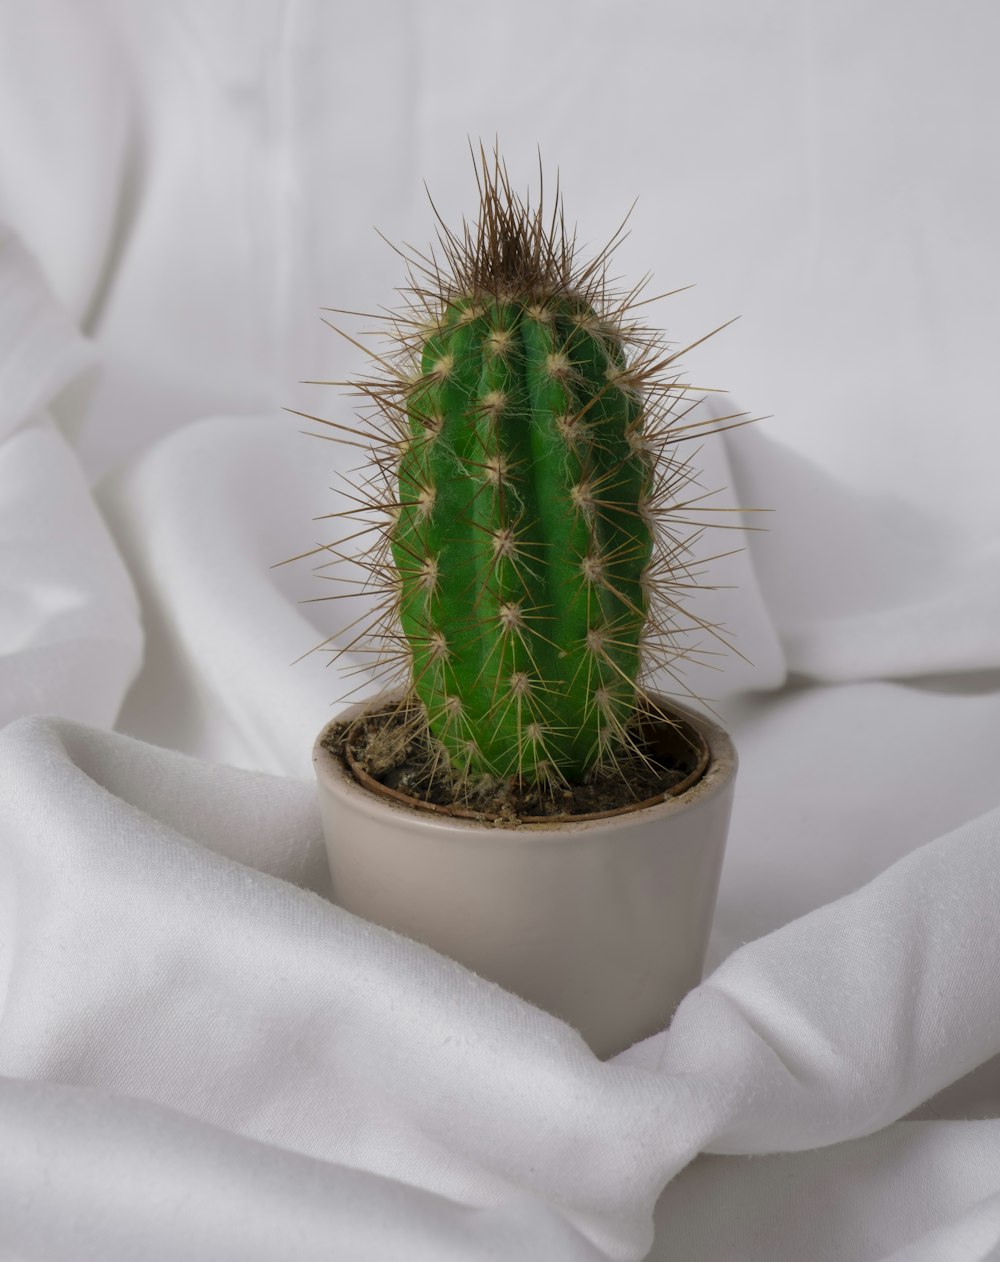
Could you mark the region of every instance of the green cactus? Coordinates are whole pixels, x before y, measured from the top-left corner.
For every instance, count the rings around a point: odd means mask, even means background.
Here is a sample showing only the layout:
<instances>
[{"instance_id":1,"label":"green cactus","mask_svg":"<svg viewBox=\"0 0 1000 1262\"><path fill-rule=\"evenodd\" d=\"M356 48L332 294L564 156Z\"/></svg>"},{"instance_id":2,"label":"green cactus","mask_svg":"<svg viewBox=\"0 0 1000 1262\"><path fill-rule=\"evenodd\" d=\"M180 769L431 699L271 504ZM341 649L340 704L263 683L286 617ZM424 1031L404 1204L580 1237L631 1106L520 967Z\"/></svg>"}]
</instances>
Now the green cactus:
<instances>
[{"instance_id":1,"label":"green cactus","mask_svg":"<svg viewBox=\"0 0 1000 1262\"><path fill-rule=\"evenodd\" d=\"M700 510L682 494L694 475L676 446L706 425L716 431L720 422L690 422L693 403L676 370L677 355L630 317L640 286L625 296L614 293L606 278L607 260L620 234L587 266L574 262L574 240L565 233L559 192L549 219L513 194L501 159L479 153L480 220L457 235L442 224L437 235L442 256L408 253L410 307L388 317L391 352L376 357L377 375L349 383L373 405L363 429L329 423L370 443L377 471L345 514L353 538L375 529L378 544L355 558L369 573L359 593L385 592L371 622L335 652L344 653L372 642L389 668L401 665L432 745L457 779L497 777L546 786L577 782L640 751L634 722L649 700L643 680L658 668L672 673L689 651L677 636L695 626L722 637L685 611L683 594L698 583L691 562L691 514ZM365 511L377 514L373 524L356 529Z\"/></svg>"},{"instance_id":2,"label":"green cactus","mask_svg":"<svg viewBox=\"0 0 1000 1262\"><path fill-rule=\"evenodd\" d=\"M643 576L652 552L652 533L640 510L651 489L651 471L641 444L642 410L634 392L620 382L627 371L621 340L587 302L565 295L506 294L498 283L495 292L475 293L450 302L422 348L420 376L407 396L411 435L399 465L399 514L390 538L401 581L400 617L412 650L414 687L426 710L431 733L444 745L453 767L534 781L557 772L570 781L580 778L619 737L634 707L640 636L647 616Z\"/></svg>"}]
</instances>

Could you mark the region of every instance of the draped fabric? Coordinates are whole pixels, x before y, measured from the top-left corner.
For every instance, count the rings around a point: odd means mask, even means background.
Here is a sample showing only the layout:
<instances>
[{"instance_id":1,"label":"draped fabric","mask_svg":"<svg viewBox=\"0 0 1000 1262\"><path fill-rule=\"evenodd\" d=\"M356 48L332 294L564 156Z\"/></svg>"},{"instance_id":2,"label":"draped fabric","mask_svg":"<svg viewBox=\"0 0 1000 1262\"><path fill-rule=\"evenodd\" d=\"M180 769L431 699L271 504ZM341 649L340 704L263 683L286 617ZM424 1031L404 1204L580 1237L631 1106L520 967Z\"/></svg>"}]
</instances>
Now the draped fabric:
<instances>
[{"instance_id":1,"label":"draped fabric","mask_svg":"<svg viewBox=\"0 0 1000 1262\"><path fill-rule=\"evenodd\" d=\"M990 372L997 332L996 12L989 6L735 4L514 4L493 12L445 0L348 6L297 0L130 5L122 0L45 0L0 8L0 1159L0 1256L23 1259L623 1259L963 1261L1000 1255L1000 505ZM699 286L641 310L680 347L739 311L742 321L683 358L692 382L734 392L706 395L700 415L775 414L705 443L695 458L713 515L700 543L706 585L693 609L732 638L740 653L693 662L671 686L703 697L730 728L741 755L737 799L704 982L685 999L670 1027L605 1064L566 1025L428 949L341 911L333 904L309 761L312 739L362 677L318 646L344 621L313 561L278 564L327 540L360 454L307 436L283 406L349 423L354 401L324 382L364 370L362 352L322 323L319 307L374 312L393 303L403 268L370 226L421 248L435 230L422 179L448 222L475 211L467 139L498 137L518 187L556 168L582 243L601 243L641 194L614 267L627 285L654 271L653 292ZM370 321L326 313L355 338Z\"/></svg>"}]
</instances>

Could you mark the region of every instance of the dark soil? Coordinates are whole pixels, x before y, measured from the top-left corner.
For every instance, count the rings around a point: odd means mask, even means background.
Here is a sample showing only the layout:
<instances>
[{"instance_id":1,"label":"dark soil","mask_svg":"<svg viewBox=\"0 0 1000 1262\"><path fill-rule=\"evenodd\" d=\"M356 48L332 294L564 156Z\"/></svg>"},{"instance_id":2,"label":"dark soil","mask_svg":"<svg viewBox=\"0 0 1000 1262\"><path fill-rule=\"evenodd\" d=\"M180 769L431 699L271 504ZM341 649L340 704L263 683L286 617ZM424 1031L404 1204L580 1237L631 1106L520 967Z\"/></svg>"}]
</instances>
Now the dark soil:
<instances>
[{"instance_id":1,"label":"dark soil","mask_svg":"<svg viewBox=\"0 0 1000 1262\"><path fill-rule=\"evenodd\" d=\"M485 777L470 781L456 777L435 751L418 708L409 702L367 712L351 722L333 725L323 744L333 753L346 759L362 783L366 777L412 801L413 805L504 824L615 812L671 793L697 772L705 757L698 736L678 719L655 721L649 717L636 727L637 751L621 754L615 773L595 774L582 783L549 786Z\"/></svg>"}]
</instances>

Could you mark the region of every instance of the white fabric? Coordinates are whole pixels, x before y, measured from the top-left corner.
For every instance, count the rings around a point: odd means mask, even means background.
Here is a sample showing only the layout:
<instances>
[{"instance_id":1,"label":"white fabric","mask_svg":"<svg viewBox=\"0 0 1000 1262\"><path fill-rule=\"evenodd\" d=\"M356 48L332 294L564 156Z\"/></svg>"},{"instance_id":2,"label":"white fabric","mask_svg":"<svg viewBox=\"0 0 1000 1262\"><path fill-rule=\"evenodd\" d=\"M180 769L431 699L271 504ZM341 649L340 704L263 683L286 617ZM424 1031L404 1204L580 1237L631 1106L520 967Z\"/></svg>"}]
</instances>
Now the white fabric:
<instances>
[{"instance_id":1,"label":"white fabric","mask_svg":"<svg viewBox=\"0 0 1000 1262\"><path fill-rule=\"evenodd\" d=\"M0 237L0 433L6 440L0 446L3 527L0 548L0 723L25 713L54 711L102 725L113 723L124 692L141 659L142 638L135 595L124 564L95 505L78 460L47 412L67 388L86 386L95 354L56 304L38 268L17 239Z\"/></svg>"},{"instance_id":2,"label":"white fabric","mask_svg":"<svg viewBox=\"0 0 1000 1262\"><path fill-rule=\"evenodd\" d=\"M0 709L0 1258L26 1259L630 1259L963 1262L1000 1256L1000 637L1000 444L992 420L1000 187L995 165L994 7L753 5L511 4L492 12L448 1L367 5L39 0L0 11ZM532 177L535 143L562 172L569 213L594 242L642 195L618 270L700 288L648 311L681 342L740 310L745 320L689 357L695 381L732 387L745 407L779 414L703 450L704 489L753 509L746 551L716 560L699 607L753 661L690 669L680 684L714 701L741 750L738 796L705 979L666 1030L604 1065L571 1029L432 952L346 914L332 904L310 777L310 742L352 680L311 648L339 623L308 563L270 568L325 539L351 453L300 435L279 404L346 419L352 404L334 390L294 383L360 370L362 358L315 318L319 305L372 310L391 300L400 265L368 227L420 245L433 231L421 178L449 220L471 205L466 137L498 132L519 183ZM705 548L722 553L740 542L718 531Z\"/></svg>"},{"instance_id":3,"label":"white fabric","mask_svg":"<svg viewBox=\"0 0 1000 1262\"><path fill-rule=\"evenodd\" d=\"M230 1256L328 1256L333 1245L387 1258L406 1222L409 1257L488 1256L509 1233L503 1256L638 1257L650 1246L650 1215L659 1190L699 1152L754 1153L809 1149L875 1132L1000 1050L1000 1005L977 1002L1000 978L1000 938L988 932L1000 892L1000 810L912 853L865 887L737 951L681 1006L670 1029L604 1065L568 1027L427 950L340 911L321 897L328 883L309 785L217 766L62 720L29 718L3 733L3 833L18 840L3 875L16 915L4 1010L2 1064L5 1094L14 1118L0 1189L10 1247L51 1257L108 1256L135 1232L135 1205L121 1223L120 1200L134 1187L150 1233L170 1232L171 1206L186 1204L185 1224L168 1239L174 1256L212 1256L189 1238L218 1242L243 1203L278 1196L285 1222L296 1224L295 1248L237 1225ZM38 1214L38 1187L61 1189L49 1209L74 1207L71 1235L63 1214ZM936 1189L939 1211L970 1207L971 1190ZM463 1205L489 1209L471 1241L462 1235ZM394 1196L387 1179L435 1194ZM101 1194L81 1208L77 1176ZM979 1179L980 1192L1000 1193L1000 1159L992 1181ZM512 1205L539 1204L508 1222ZM342 1187L333 1176L337 1166L353 1172ZM61 1083L50 1099L37 1083ZM204 1188L206 1162L220 1167Z\"/></svg>"}]
</instances>

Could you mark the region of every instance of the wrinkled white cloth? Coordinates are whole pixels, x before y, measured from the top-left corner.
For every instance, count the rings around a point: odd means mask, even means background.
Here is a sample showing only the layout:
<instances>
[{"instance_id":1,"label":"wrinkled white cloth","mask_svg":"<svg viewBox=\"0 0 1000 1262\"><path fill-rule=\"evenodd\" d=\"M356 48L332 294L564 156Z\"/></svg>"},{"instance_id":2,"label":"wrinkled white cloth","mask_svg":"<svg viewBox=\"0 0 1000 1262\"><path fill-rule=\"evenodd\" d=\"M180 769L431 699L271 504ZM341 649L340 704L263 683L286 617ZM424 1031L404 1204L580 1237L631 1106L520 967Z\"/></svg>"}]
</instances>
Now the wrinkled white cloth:
<instances>
[{"instance_id":1,"label":"wrinkled white cloth","mask_svg":"<svg viewBox=\"0 0 1000 1262\"><path fill-rule=\"evenodd\" d=\"M949 10L893 2L867 11L794 5L511 4L493 14L446 1L347 7L297 0L135 6L124 0L42 0L0 11L0 751L0 1256L21 1259L462 1259L963 1262L1000 1256L1000 506L990 378L998 325L1000 178L992 165L997 13L985 3ZM777 417L704 446L702 488L750 509L745 550L712 561L698 613L724 626L746 658L688 670L681 684L714 702L741 750L738 794L704 983L686 998L669 1029L602 1064L569 1027L430 951L341 911L332 902L309 768L311 740L355 680L314 647L340 622L308 563L271 567L324 541L352 453L302 436L280 405L345 418L352 404L332 389L295 383L360 370L361 356L315 318L320 305L375 310L401 281L398 260L369 229L419 244L433 232L421 178L449 220L471 205L466 138L498 132L519 181L532 177L535 143L562 172L570 216L593 241L643 194L617 270L699 290L648 310L680 343L739 310L744 321L691 356L692 374ZM709 531L706 556L742 541Z\"/></svg>"},{"instance_id":2,"label":"wrinkled white cloth","mask_svg":"<svg viewBox=\"0 0 1000 1262\"><path fill-rule=\"evenodd\" d=\"M222 767L63 720L27 717L0 736L4 835L19 839L2 873L17 925L7 983L0 1062L13 1129L0 1162L0 1200L9 1248L45 1257L121 1255L143 1228L169 1231L174 1256L209 1258L222 1241L230 1257L325 1257L335 1248L385 1258L407 1238L407 1257L640 1257L650 1248L651 1212L660 1190L700 1151L739 1154L814 1149L878 1131L1000 1050L1000 1005L978 1002L1000 979L1000 939L990 932L1000 891L1000 809L914 852L866 886L736 951L682 1004L669 1029L602 1065L574 1030L432 952L332 906L311 788L294 780ZM939 1190L936 1211L969 1211L977 1199L966 1187ZM259 1215L273 1200L295 1236L258 1232ZM979 1199L1000 1193L1000 1156L994 1151L992 1180L978 1174ZM39 1195L46 1186L57 1210L71 1197L75 1213L40 1216ZM483 1211L478 1230L468 1232L469 1206Z\"/></svg>"}]
</instances>

